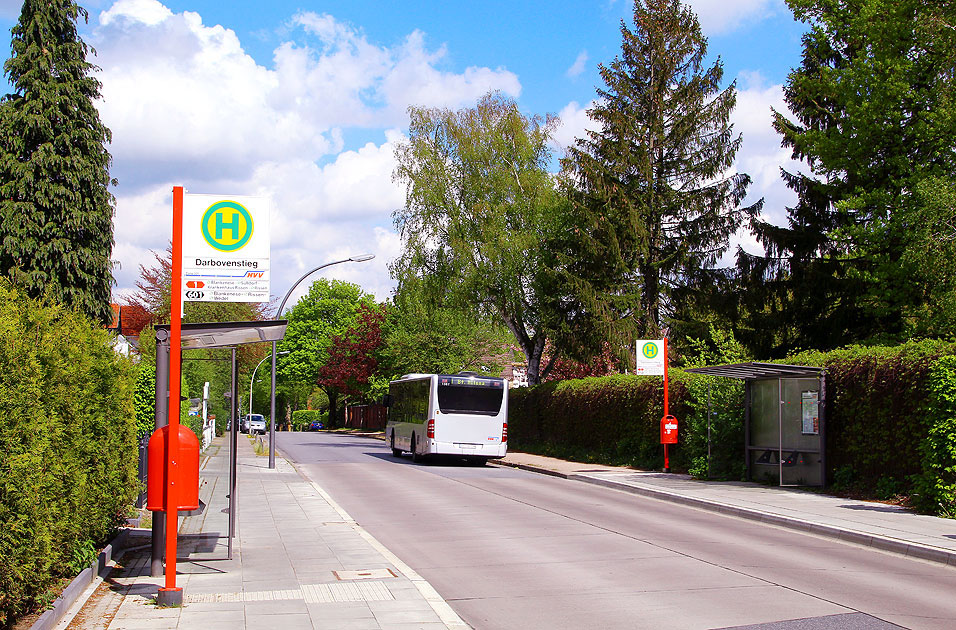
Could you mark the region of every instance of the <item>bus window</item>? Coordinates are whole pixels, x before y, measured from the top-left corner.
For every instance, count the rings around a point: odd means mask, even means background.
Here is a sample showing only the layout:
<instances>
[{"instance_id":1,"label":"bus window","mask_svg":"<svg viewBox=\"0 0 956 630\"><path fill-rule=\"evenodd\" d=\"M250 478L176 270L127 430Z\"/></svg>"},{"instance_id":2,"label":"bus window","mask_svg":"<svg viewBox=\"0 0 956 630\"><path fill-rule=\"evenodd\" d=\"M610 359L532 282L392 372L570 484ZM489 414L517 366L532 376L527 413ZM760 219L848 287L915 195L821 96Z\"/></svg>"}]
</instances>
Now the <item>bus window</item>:
<instances>
[{"instance_id":1,"label":"bus window","mask_svg":"<svg viewBox=\"0 0 956 630\"><path fill-rule=\"evenodd\" d=\"M484 415L497 415L501 409L504 391L502 382L482 379L465 379L441 376L438 382L438 403L441 413L454 413Z\"/></svg>"}]
</instances>

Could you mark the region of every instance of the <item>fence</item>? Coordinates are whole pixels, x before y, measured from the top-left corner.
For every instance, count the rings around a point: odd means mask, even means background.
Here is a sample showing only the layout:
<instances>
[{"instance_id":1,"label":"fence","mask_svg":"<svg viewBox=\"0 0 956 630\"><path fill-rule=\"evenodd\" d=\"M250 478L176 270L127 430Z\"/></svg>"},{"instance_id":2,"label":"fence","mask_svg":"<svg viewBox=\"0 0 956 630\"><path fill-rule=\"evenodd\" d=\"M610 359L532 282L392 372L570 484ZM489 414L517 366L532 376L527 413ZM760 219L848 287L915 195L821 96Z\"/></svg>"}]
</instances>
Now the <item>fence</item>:
<instances>
[{"instance_id":1,"label":"fence","mask_svg":"<svg viewBox=\"0 0 956 630\"><path fill-rule=\"evenodd\" d=\"M345 426L349 428L377 431L384 430L387 418L387 408L383 405L360 405L346 407L345 420Z\"/></svg>"}]
</instances>

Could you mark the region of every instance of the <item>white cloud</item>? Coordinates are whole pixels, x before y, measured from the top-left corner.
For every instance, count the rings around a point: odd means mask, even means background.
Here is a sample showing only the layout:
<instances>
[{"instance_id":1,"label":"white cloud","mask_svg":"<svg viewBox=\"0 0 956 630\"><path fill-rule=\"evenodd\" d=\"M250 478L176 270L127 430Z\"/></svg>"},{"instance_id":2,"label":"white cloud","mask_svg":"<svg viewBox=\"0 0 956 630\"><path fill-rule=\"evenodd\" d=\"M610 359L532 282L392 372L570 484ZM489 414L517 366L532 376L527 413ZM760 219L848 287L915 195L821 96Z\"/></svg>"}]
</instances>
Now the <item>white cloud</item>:
<instances>
[{"instance_id":1,"label":"white cloud","mask_svg":"<svg viewBox=\"0 0 956 630\"><path fill-rule=\"evenodd\" d=\"M566 74L569 78L573 78L582 74L586 68L586 64L589 58L586 50L582 50L578 55L573 64L567 69Z\"/></svg>"},{"instance_id":2,"label":"white cloud","mask_svg":"<svg viewBox=\"0 0 956 630\"><path fill-rule=\"evenodd\" d=\"M597 130L598 126L589 116L587 111L595 105L595 100L582 107L576 101L572 101L562 109L558 115L561 122L554 135L554 141L559 150L565 150L573 145L576 139L585 138L587 130Z\"/></svg>"},{"instance_id":3,"label":"white cloud","mask_svg":"<svg viewBox=\"0 0 956 630\"><path fill-rule=\"evenodd\" d=\"M785 114L789 112L783 96L783 85L764 86L759 74L742 73L741 78L742 87L737 90L737 106L732 116L735 131L743 136L742 148L738 153L735 167L737 171L749 174L753 180L747 200L764 198L764 219L776 224L783 224L786 219L786 207L795 203L795 195L783 182L780 175L780 167L795 173L803 168L802 164L791 159L789 150L780 146L780 137L772 126L772 108Z\"/></svg>"},{"instance_id":4,"label":"white cloud","mask_svg":"<svg viewBox=\"0 0 956 630\"><path fill-rule=\"evenodd\" d=\"M726 34L735 30L744 24L758 22L779 12L785 10L783 0L685 0L698 16L703 31L708 35Z\"/></svg>"},{"instance_id":5,"label":"white cloud","mask_svg":"<svg viewBox=\"0 0 956 630\"><path fill-rule=\"evenodd\" d=\"M456 108L473 102L488 90L498 89L516 98L522 90L516 75L504 69L470 67L458 72L445 68L446 48L428 48L423 32L413 31L395 48L371 44L363 33L331 16L303 11L291 18L288 40L275 48L271 67L260 65L246 53L236 32L218 25L205 25L198 13L172 11L156 0L119 0L99 15L90 42L97 49L102 85L101 117L113 133L113 173L118 179L114 258L119 260L117 295L131 292L141 264L152 265L150 250L164 251L170 238L171 190L174 184L196 193L261 194L273 197L272 243L273 293L282 294L300 274L322 263L368 251L377 255L373 262L332 267L325 276L359 281L364 288L384 300L392 289L386 266L398 251L398 239L391 227L391 213L403 204L403 191L391 181L394 145L402 136L395 129L407 125L406 109L410 104ZM381 130L384 140L344 152L343 134L350 129Z\"/></svg>"}]
</instances>

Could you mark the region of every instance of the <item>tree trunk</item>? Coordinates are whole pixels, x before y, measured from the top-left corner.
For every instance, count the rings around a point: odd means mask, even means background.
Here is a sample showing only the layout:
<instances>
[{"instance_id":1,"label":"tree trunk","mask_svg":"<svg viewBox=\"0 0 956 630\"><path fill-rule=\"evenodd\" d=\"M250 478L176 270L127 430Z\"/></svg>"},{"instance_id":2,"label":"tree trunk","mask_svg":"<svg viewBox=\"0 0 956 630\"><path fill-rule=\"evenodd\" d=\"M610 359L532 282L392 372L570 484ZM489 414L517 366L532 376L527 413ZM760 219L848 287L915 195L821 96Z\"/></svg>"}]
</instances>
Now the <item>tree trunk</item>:
<instances>
[{"instance_id":1,"label":"tree trunk","mask_svg":"<svg viewBox=\"0 0 956 630\"><path fill-rule=\"evenodd\" d=\"M337 412L338 392L333 388L329 388L331 389L325 390L328 397L329 403L328 428L337 428Z\"/></svg>"},{"instance_id":2,"label":"tree trunk","mask_svg":"<svg viewBox=\"0 0 956 630\"><path fill-rule=\"evenodd\" d=\"M541 380L541 374L540 365L545 344L545 339L537 335L531 342L525 350L527 361L527 376L529 386L534 386L540 384Z\"/></svg>"}]
</instances>

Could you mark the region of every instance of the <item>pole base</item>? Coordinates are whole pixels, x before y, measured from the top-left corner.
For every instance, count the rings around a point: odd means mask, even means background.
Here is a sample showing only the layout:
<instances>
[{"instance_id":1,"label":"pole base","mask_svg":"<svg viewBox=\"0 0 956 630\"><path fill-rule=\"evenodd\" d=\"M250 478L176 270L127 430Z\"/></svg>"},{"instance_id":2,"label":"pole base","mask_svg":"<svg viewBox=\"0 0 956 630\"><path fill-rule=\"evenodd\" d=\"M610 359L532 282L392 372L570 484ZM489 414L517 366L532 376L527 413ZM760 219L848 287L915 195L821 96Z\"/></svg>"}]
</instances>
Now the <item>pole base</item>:
<instances>
[{"instance_id":1,"label":"pole base","mask_svg":"<svg viewBox=\"0 0 956 630\"><path fill-rule=\"evenodd\" d=\"M183 604L184 593L182 588L178 587L172 588L163 588L159 589L157 597L157 605L160 607L181 607Z\"/></svg>"},{"instance_id":2,"label":"pole base","mask_svg":"<svg viewBox=\"0 0 956 630\"><path fill-rule=\"evenodd\" d=\"M664 467L663 470L664 473L670 473L670 468L668 467Z\"/></svg>"}]
</instances>

